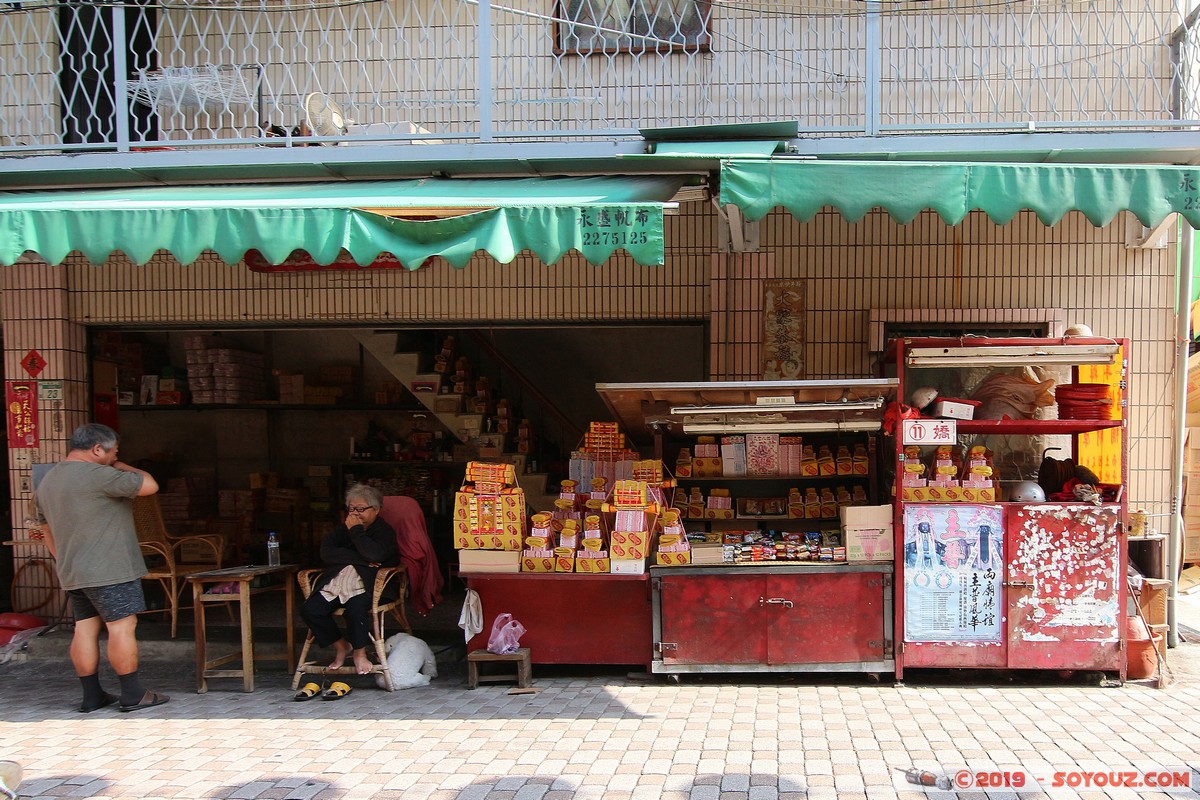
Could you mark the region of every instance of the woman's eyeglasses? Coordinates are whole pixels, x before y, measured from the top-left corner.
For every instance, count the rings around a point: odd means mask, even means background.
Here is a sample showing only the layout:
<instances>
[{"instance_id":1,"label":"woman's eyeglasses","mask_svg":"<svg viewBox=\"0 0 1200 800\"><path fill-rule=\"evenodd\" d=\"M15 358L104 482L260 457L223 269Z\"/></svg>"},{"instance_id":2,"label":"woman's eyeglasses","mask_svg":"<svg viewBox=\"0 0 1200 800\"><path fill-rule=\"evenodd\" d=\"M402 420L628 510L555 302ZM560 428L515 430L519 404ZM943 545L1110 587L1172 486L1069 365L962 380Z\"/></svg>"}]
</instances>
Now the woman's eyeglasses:
<instances>
[{"instance_id":1,"label":"woman's eyeglasses","mask_svg":"<svg viewBox=\"0 0 1200 800\"><path fill-rule=\"evenodd\" d=\"M363 513L372 508L374 506L363 505L358 506L348 506L346 511L353 513Z\"/></svg>"}]
</instances>

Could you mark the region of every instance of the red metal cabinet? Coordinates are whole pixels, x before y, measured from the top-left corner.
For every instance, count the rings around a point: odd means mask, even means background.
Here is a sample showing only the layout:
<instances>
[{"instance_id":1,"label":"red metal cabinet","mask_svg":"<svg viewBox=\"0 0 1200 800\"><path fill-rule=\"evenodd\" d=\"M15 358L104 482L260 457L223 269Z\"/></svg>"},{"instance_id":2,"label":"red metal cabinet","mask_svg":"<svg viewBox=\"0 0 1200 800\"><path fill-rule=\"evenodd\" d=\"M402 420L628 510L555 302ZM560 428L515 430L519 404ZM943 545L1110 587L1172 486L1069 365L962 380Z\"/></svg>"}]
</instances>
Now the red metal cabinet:
<instances>
[{"instance_id":1,"label":"red metal cabinet","mask_svg":"<svg viewBox=\"0 0 1200 800\"><path fill-rule=\"evenodd\" d=\"M1007 514L1008 667L1015 668L1121 670L1123 661L1121 621L1125 597L1119 531L1120 507L1113 505L1049 504L1012 507Z\"/></svg>"},{"instance_id":2,"label":"red metal cabinet","mask_svg":"<svg viewBox=\"0 0 1200 800\"><path fill-rule=\"evenodd\" d=\"M643 665L649 668L651 651L651 602L648 575L622 575L463 573L468 586L479 594L483 615L484 630L468 643L469 650L486 648L492 622L499 613L510 612L527 629L520 643L531 650L532 662L538 664L586 664Z\"/></svg>"},{"instance_id":3,"label":"red metal cabinet","mask_svg":"<svg viewBox=\"0 0 1200 800\"><path fill-rule=\"evenodd\" d=\"M895 367L902 397L910 397L917 387L930 387L947 396L969 397L993 377L1027 366L1044 368L1036 383L1010 384L1008 401L999 402L995 389L974 398L985 402L973 419L941 420L932 426L897 421L891 431L896 451L896 625L902 642L896 656L898 678L907 667L967 667L1114 671L1124 677L1125 552L1124 529L1128 476L1129 341L1124 339L996 339L972 337L959 339L908 338L895 340L886 357ZM928 471L935 445L963 448L980 443L995 449L991 486L971 485L975 500L945 495L946 485L922 484L922 467ZM1077 501L1048 463L1045 477L1027 453L1046 444L1035 437L1053 437L1073 463L1090 469L1104 502L1096 506ZM1055 391L1055 411L1044 410L1049 382L1057 389L1075 383L1091 388L1106 386L1102 403L1068 402ZM1042 477L1050 503L1005 502L1017 482ZM1035 410L1003 404L1023 397ZM989 556L985 567L978 563L986 540Z\"/></svg>"},{"instance_id":4,"label":"red metal cabinet","mask_svg":"<svg viewBox=\"0 0 1200 800\"><path fill-rule=\"evenodd\" d=\"M1042 504L962 505L906 504L904 515L903 585L905 602L902 667L1123 670L1120 617L1125 595L1118 504ZM955 535L975 527L961 522L978 518L999 523L1003 529L1002 543L978 569L967 571L960 587L949 581L940 593L934 581L963 572L945 564L944 541L955 541ZM923 550L912 529L923 520L934 520L950 514L961 527L950 531L932 530L938 553ZM967 579L987 586L983 602L965 603ZM994 608L996 615L985 620L989 627L973 637L969 623L974 614L988 613ZM968 557L977 558L978 545L971 540L965 550ZM929 557L935 562L932 570L921 563Z\"/></svg>"},{"instance_id":5,"label":"red metal cabinet","mask_svg":"<svg viewBox=\"0 0 1200 800\"><path fill-rule=\"evenodd\" d=\"M652 569L653 583L655 654L652 669L658 673L737 671L755 672L790 671L889 671L893 669L891 589L892 563L881 564L806 566L795 565Z\"/></svg>"}]
</instances>

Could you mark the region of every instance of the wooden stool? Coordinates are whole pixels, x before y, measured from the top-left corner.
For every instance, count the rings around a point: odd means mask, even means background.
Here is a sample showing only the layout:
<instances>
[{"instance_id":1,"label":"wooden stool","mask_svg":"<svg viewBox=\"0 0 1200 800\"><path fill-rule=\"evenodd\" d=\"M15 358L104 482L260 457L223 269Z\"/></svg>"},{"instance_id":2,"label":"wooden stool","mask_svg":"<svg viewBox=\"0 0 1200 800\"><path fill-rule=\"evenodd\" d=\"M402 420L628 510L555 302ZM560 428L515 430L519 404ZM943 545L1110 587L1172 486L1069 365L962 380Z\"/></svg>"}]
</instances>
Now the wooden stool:
<instances>
[{"instance_id":1,"label":"wooden stool","mask_svg":"<svg viewBox=\"0 0 1200 800\"><path fill-rule=\"evenodd\" d=\"M510 654L495 654L485 650L475 650L468 655L468 689L476 689L480 683L501 682L515 680L518 688L529 688L532 684L532 674L530 649L523 647ZM480 663L495 663L499 662L516 663L516 674L489 674L481 675L479 669Z\"/></svg>"}]
</instances>

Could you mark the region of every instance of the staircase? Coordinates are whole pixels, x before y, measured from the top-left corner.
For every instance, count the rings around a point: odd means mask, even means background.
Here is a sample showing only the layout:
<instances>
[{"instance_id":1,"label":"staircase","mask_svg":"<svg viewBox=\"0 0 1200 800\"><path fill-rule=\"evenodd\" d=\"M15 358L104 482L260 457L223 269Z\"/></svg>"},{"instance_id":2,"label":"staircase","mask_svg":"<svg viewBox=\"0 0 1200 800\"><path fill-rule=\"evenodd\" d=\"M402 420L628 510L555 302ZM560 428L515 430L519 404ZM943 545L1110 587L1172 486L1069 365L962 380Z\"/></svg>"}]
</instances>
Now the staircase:
<instances>
[{"instance_id":1,"label":"staircase","mask_svg":"<svg viewBox=\"0 0 1200 800\"><path fill-rule=\"evenodd\" d=\"M363 348L382 364L459 442L475 447L483 425L483 415L464 412L464 395L439 393L444 377L440 373L422 370L423 353L396 351L397 334L390 332L355 331L353 335ZM524 493L528 512L551 511L558 493L550 494L554 487L547 487L547 473L525 473L526 454L506 453L500 459L514 464L518 483Z\"/></svg>"}]
</instances>

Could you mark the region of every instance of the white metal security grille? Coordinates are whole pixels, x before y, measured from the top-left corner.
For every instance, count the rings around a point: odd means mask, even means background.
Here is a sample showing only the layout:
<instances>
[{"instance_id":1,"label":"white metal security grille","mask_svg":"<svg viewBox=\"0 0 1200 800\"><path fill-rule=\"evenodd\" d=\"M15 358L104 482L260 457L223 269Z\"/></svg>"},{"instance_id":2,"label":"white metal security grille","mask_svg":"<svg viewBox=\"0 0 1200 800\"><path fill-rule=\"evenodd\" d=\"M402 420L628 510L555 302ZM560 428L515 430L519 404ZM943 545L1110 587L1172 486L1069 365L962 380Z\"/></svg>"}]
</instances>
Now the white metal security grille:
<instances>
[{"instance_id":1,"label":"white metal security grille","mask_svg":"<svg viewBox=\"0 0 1200 800\"><path fill-rule=\"evenodd\" d=\"M58 152L101 148L278 145L309 143L302 101L316 91L339 105L349 123L338 143L443 141L574 140L633 136L639 128L796 119L809 135L1026 130L1159 130L1198 124L1196 14L1167 0L855 2L851 0L635 0L413 0L133 0L86 4L38 0L0 4L0 153Z\"/></svg>"}]
</instances>

